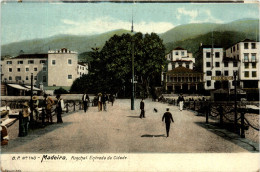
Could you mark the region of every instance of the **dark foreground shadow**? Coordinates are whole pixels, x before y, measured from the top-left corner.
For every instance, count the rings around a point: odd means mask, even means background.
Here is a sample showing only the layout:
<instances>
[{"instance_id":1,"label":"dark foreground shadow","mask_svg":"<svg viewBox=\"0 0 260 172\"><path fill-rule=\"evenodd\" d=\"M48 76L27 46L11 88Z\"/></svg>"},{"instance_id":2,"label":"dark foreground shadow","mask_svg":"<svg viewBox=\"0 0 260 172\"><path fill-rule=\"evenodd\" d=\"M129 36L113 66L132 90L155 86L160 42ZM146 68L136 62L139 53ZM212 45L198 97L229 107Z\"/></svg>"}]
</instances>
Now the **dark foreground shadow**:
<instances>
[{"instance_id":1,"label":"dark foreground shadow","mask_svg":"<svg viewBox=\"0 0 260 172\"><path fill-rule=\"evenodd\" d=\"M143 137L165 137L165 135L164 134L158 135L154 135L147 134L140 136Z\"/></svg>"},{"instance_id":2,"label":"dark foreground shadow","mask_svg":"<svg viewBox=\"0 0 260 172\"><path fill-rule=\"evenodd\" d=\"M197 125L204 128L213 133L225 139L226 140L231 142L249 151L250 152L259 152L259 144L254 142L250 140L245 138L241 138L239 135L229 131L227 129L221 128L216 124L214 123L210 124L212 123L207 124L203 122L196 122Z\"/></svg>"},{"instance_id":3,"label":"dark foreground shadow","mask_svg":"<svg viewBox=\"0 0 260 172\"><path fill-rule=\"evenodd\" d=\"M135 118L140 118L140 116L128 116L126 117Z\"/></svg>"}]
</instances>

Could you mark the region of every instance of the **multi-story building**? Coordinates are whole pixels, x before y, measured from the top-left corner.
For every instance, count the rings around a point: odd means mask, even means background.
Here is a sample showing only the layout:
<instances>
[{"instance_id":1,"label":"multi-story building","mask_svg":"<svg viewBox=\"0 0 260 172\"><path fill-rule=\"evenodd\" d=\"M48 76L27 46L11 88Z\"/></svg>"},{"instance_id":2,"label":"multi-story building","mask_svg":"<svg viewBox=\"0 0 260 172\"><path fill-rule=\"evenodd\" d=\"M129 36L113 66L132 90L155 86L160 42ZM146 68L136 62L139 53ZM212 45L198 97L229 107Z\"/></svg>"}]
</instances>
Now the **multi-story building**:
<instances>
[{"instance_id":1,"label":"multi-story building","mask_svg":"<svg viewBox=\"0 0 260 172\"><path fill-rule=\"evenodd\" d=\"M238 79L240 82L240 87L243 88L258 88L260 87L259 74L259 64L258 66L259 60L259 50L260 50L259 46L259 42L257 42L253 40L246 39L244 40L239 42L234 45L226 50L226 56L232 58L233 60L237 60L241 63L238 64L239 71L238 69Z\"/></svg>"},{"instance_id":2,"label":"multi-story building","mask_svg":"<svg viewBox=\"0 0 260 172\"><path fill-rule=\"evenodd\" d=\"M47 86L71 86L74 80L78 77L78 73L80 69L78 66L78 56L77 52L69 50L65 48L61 48L63 49L53 51L53 49L46 54L23 54L13 58L4 59L2 62L2 71L1 75L4 82L9 83L14 83L25 84L30 85L31 81L31 74L33 74L33 85L39 87L40 85ZM87 72L87 68L83 69Z\"/></svg>"},{"instance_id":3,"label":"multi-story building","mask_svg":"<svg viewBox=\"0 0 260 172\"><path fill-rule=\"evenodd\" d=\"M175 68L180 67L184 67L189 69L193 69L194 68L195 58L193 58L192 53L190 53L186 50L180 47L174 48L171 52L166 55L166 59L168 60L168 71L169 71Z\"/></svg>"},{"instance_id":4,"label":"multi-story building","mask_svg":"<svg viewBox=\"0 0 260 172\"><path fill-rule=\"evenodd\" d=\"M88 73L88 64L82 62L78 62L78 66L77 67L78 69L77 76L80 77L83 75L87 75Z\"/></svg>"}]
</instances>

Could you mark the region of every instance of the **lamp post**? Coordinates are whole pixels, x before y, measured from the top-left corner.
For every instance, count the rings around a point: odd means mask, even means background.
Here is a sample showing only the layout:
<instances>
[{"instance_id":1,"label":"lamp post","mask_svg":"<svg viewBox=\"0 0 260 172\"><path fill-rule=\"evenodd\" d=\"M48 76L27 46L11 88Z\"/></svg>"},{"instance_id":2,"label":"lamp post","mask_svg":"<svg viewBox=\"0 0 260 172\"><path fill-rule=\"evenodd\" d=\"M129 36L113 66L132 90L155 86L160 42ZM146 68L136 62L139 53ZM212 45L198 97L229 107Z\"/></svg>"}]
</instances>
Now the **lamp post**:
<instances>
[{"instance_id":1,"label":"lamp post","mask_svg":"<svg viewBox=\"0 0 260 172\"><path fill-rule=\"evenodd\" d=\"M135 78L134 75L134 43L133 36L132 34L131 42L131 46L132 62L132 87L131 102L131 110L134 110L134 95L135 97L134 82L135 81L134 78ZM133 33L133 15L132 18L132 22L131 33Z\"/></svg>"},{"instance_id":2,"label":"lamp post","mask_svg":"<svg viewBox=\"0 0 260 172\"><path fill-rule=\"evenodd\" d=\"M235 105L234 110L235 111L234 120L234 129L236 133L237 131L237 71L234 71L234 82L235 86L234 90L235 96L235 103L234 101Z\"/></svg>"},{"instance_id":3,"label":"lamp post","mask_svg":"<svg viewBox=\"0 0 260 172\"><path fill-rule=\"evenodd\" d=\"M32 126L33 122L33 103L32 99L33 95L33 73L31 73L31 87L30 102L30 108L31 112L30 117L30 123Z\"/></svg>"}]
</instances>

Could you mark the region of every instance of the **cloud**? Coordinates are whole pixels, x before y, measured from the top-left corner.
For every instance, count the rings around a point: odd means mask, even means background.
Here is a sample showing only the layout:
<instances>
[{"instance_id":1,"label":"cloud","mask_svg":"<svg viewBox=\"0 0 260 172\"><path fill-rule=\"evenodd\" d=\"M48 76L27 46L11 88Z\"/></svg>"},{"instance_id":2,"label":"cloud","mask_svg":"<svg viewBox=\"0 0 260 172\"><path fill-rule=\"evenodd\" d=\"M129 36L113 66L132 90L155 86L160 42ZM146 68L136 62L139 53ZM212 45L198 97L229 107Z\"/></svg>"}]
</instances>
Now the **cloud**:
<instances>
[{"instance_id":1,"label":"cloud","mask_svg":"<svg viewBox=\"0 0 260 172\"><path fill-rule=\"evenodd\" d=\"M98 18L88 21L80 22L82 21L74 21L66 19L63 19L62 22L64 24L62 33L67 34L97 34L107 32L112 30L121 29L131 30L131 22L129 21L125 21L119 20L109 17L100 17L102 18ZM134 31L136 32L149 33L153 32L158 33L162 33L168 30L173 28L175 26L171 23L167 22L147 22L141 21L143 22L134 23Z\"/></svg>"},{"instance_id":2,"label":"cloud","mask_svg":"<svg viewBox=\"0 0 260 172\"><path fill-rule=\"evenodd\" d=\"M190 10L186 8L178 8L176 18L179 20L183 20L187 19L189 23L202 23L206 22L219 23L223 23L223 21L214 17L211 13L211 11L207 9L199 10ZM187 18L188 16L188 19Z\"/></svg>"}]
</instances>

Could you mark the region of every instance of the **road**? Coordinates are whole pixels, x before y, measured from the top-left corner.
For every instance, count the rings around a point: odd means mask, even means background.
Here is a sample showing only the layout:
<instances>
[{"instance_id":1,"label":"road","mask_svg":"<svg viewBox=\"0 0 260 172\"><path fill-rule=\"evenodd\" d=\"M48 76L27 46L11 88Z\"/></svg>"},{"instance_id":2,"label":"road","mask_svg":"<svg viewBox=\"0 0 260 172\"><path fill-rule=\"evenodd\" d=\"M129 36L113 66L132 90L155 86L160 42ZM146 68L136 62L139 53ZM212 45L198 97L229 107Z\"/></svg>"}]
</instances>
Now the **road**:
<instances>
[{"instance_id":1,"label":"road","mask_svg":"<svg viewBox=\"0 0 260 172\"><path fill-rule=\"evenodd\" d=\"M130 110L130 99L121 99L115 101L114 107L108 104L108 111L98 112L97 107L90 107L86 114L82 110L68 114L64 114L63 119L64 123L49 125L44 128L30 131L28 136L22 138L16 137L18 133L17 123L10 128L10 140L8 146L2 146L2 153L64 153L153 153L215 153L213 152L221 153L248 152L248 150L226 138L212 131L205 126L205 117L197 116L192 112L187 110L179 111L177 106L170 106L170 112L173 114L174 122L171 126L170 137L166 138L165 124L162 121L162 116L166 109L167 105L149 100L145 100L145 104L146 118L140 119L139 116L140 113L139 106L140 99L135 101L135 110ZM152 110L155 108L159 111L156 113Z\"/></svg>"}]
</instances>

